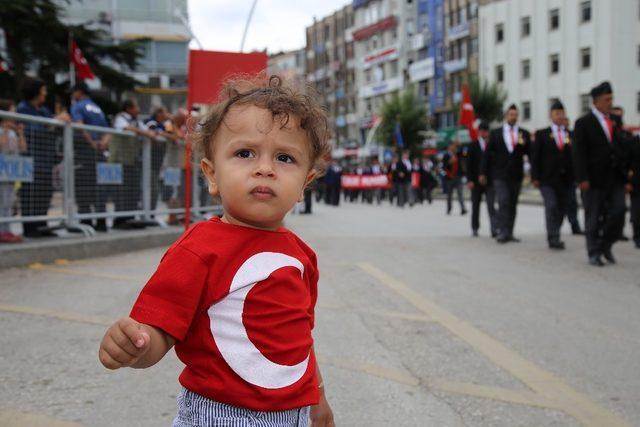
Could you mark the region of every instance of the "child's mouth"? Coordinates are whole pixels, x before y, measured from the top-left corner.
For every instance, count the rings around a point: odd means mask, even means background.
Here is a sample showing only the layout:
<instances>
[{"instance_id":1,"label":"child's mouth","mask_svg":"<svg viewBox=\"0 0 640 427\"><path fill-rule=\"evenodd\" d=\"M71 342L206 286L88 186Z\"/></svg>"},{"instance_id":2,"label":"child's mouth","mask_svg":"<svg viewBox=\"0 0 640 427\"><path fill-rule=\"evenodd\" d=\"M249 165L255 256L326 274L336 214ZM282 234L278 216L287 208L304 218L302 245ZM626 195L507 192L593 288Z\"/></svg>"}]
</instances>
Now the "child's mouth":
<instances>
[{"instance_id":1,"label":"child's mouth","mask_svg":"<svg viewBox=\"0 0 640 427\"><path fill-rule=\"evenodd\" d=\"M262 186L258 186L260 187L255 187L251 192L252 195L257 198L261 200L267 200L272 198L275 197L275 193L271 188Z\"/></svg>"}]
</instances>

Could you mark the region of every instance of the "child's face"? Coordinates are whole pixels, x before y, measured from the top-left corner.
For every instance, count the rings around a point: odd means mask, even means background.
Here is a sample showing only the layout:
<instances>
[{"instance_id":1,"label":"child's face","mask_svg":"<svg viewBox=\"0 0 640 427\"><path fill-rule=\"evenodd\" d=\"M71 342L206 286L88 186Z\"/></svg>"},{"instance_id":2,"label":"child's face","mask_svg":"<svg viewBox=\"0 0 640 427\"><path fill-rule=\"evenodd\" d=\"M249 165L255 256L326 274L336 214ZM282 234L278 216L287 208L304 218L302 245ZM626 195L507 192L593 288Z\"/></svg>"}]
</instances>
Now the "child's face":
<instances>
[{"instance_id":1,"label":"child's face","mask_svg":"<svg viewBox=\"0 0 640 427\"><path fill-rule=\"evenodd\" d=\"M284 217L297 201L302 199L305 186L312 180L315 174L311 167L310 144L306 132L299 127L299 118L291 116L286 127L282 128L279 120L274 121L270 111L256 106L231 107L214 138L212 153L207 153L212 159L202 159L202 168L209 182L209 192L213 195L220 195L224 210L223 220L232 223L259 228L274 229L279 227Z\"/></svg>"}]
</instances>

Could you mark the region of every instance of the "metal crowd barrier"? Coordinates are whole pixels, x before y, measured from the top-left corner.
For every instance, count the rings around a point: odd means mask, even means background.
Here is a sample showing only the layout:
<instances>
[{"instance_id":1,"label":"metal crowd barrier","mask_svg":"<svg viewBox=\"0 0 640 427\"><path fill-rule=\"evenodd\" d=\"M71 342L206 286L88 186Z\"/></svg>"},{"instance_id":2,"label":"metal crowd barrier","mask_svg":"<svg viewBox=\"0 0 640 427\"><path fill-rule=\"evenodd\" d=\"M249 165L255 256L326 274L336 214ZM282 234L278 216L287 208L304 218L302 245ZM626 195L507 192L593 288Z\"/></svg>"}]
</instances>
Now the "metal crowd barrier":
<instances>
[{"instance_id":1,"label":"metal crowd barrier","mask_svg":"<svg viewBox=\"0 0 640 427\"><path fill-rule=\"evenodd\" d=\"M177 224L185 213L184 202L185 171L184 164L184 141L175 142L162 138L153 140L139 137L132 133L111 128L92 126L8 112L0 110L0 123L7 122L0 129L22 129L28 149L25 153L12 154L0 152L0 186L7 191L15 190L17 203L9 209L0 210L0 223L9 223L12 230L18 233L21 224L26 236L61 229L90 235L113 228L140 228L153 225ZM213 204L201 175L199 165L194 162L192 169L192 201L191 214L196 220L221 211L221 206ZM0 207L6 202L0 196Z\"/></svg>"}]
</instances>

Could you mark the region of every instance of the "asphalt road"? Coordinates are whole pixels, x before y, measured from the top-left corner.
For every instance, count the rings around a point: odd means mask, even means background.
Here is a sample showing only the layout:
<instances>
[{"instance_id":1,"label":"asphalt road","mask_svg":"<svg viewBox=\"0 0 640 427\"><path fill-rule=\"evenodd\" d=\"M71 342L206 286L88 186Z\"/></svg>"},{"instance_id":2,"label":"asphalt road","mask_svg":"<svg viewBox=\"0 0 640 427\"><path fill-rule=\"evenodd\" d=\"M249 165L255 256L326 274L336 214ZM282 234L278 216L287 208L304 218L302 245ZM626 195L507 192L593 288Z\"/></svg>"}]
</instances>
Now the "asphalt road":
<instances>
[{"instance_id":1,"label":"asphalt road","mask_svg":"<svg viewBox=\"0 0 640 427\"><path fill-rule=\"evenodd\" d=\"M586 264L583 237L565 236L568 249L561 253L548 251L545 240L542 207L520 207L516 230L523 243L500 246L487 237L485 217L480 239L470 238L469 216L445 216L442 201L433 205L402 209L387 206L344 205L337 208L316 205L313 216L290 215L286 223L317 251L321 272L315 338L328 396L339 426L640 426L640 252L627 242L615 245L618 265L597 269ZM0 426L151 426L170 425L174 415L180 363L172 352L155 367L141 371L132 370L106 371L97 360L97 347L110 320L127 313L140 287L155 268L164 250L158 249L79 261L69 260L0 272Z\"/></svg>"}]
</instances>

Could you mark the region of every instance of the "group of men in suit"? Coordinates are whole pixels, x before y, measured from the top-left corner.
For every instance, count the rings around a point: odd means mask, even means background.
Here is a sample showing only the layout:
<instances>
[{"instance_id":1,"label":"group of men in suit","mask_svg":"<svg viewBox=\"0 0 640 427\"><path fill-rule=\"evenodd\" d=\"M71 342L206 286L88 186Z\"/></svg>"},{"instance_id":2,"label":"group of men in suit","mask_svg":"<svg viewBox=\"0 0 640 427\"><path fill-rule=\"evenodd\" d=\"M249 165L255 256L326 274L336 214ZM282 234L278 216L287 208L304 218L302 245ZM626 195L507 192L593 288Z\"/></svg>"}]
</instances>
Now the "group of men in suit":
<instances>
[{"instance_id":1,"label":"group of men in suit","mask_svg":"<svg viewBox=\"0 0 640 427\"><path fill-rule=\"evenodd\" d=\"M478 139L472 142L468 150L467 178L472 198L472 214L471 223L473 235L478 236L480 206L483 194L487 202L492 237L499 243L518 242L513 232L517 213L517 206L524 175L524 159L526 155L531 165L531 178L535 187L539 188L544 201L548 244L550 249L561 250L566 247L560 236L560 228L566 215L575 234L582 234L577 218L576 182L581 191L585 222L585 232L589 265L604 266L603 258L613 265L616 261L611 248L622 235L626 209L625 194L630 192L632 204L631 211L635 244L640 249L640 139L623 130L621 116L612 114L613 96L611 85L606 81L590 90L593 103L592 110L576 121L574 132L570 132L562 103L556 100L550 108L550 126L537 131L533 142L529 132L518 125L518 108L513 104L507 109L502 127L489 131L488 123L481 123L478 130Z\"/></svg>"}]
</instances>

